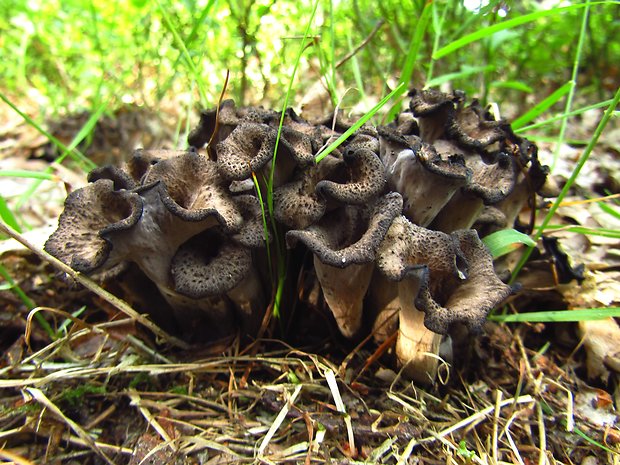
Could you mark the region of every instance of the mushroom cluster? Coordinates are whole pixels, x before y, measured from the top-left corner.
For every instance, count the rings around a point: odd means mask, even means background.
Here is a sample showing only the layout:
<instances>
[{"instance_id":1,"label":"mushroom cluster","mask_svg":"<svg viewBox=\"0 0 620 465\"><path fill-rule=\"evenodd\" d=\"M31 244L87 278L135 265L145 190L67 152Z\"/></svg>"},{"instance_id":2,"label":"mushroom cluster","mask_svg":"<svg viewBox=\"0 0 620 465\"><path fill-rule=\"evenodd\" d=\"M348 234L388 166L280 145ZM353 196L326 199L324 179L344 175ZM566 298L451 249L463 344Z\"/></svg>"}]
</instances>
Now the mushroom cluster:
<instances>
[{"instance_id":1,"label":"mushroom cluster","mask_svg":"<svg viewBox=\"0 0 620 465\"><path fill-rule=\"evenodd\" d=\"M88 185L69 194L57 229L47 241L45 249L78 271L106 280L117 276L133 263L155 284L172 309L182 331L195 334L197 327L208 329L197 336L207 339L241 330L250 334L255 332L270 299L271 286L266 278L270 265L265 246L275 234L284 234L286 248L304 247L312 256L312 265L325 301L344 337L357 337L371 325L375 339L380 342L398 330L396 356L410 377L425 381L434 378L441 335L463 326L475 332L481 328L488 313L513 291L496 276L490 254L480 240L476 229L487 231L512 225L531 192L541 187L547 172L537 161L535 146L515 135L505 121L497 121L476 102L467 105L461 93L446 94L433 91L411 91L411 108L386 127L362 126L318 164L317 155L351 126L337 115L313 126L288 109L279 135L280 113L257 108L236 108L232 101L224 101L217 110L202 111L199 125L188 137L189 149L183 151L137 150L121 167L107 166L91 171ZM273 187L273 209L262 204L267 183Z\"/></svg>"}]
</instances>

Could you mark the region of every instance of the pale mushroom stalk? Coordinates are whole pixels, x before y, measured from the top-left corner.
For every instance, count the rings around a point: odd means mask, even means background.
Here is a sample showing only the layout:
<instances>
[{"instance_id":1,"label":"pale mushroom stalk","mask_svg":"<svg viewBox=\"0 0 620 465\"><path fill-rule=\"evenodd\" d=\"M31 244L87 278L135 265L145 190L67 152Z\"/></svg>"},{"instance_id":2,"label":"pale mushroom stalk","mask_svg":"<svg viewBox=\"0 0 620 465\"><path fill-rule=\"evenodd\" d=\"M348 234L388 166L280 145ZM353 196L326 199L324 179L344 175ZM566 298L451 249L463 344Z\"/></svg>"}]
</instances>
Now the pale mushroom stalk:
<instances>
[{"instance_id":1,"label":"pale mushroom stalk","mask_svg":"<svg viewBox=\"0 0 620 465\"><path fill-rule=\"evenodd\" d=\"M484 209L484 201L480 198L467 193L461 190L456 193L438 214L431 223L430 228L447 233L462 229L470 229Z\"/></svg>"},{"instance_id":2,"label":"pale mushroom stalk","mask_svg":"<svg viewBox=\"0 0 620 465\"><path fill-rule=\"evenodd\" d=\"M363 297L366 293L371 280L374 264L368 263L358 265L354 264L344 268L338 268L322 263L319 257L314 256L314 267L326 301L342 334L346 337L353 337L361 327L363 310Z\"/></svg>"},{"instance_id":3,"label":"pale mushroom stalk","mask_svg":"<svg viewBox=\"0 0 620 465\"><path fill-rule=\"evenodd\" d=\"M407 272L407 278L398 283L398 300L400 308L399 317L399 330L396 345L396 354L405 374L416 381L427 384L434 382L439 364L439 352L442 336L431 331L424 326L425 313L416 308L415 301L421 287L422 281L423 267L414 268Z\"/></svg>"}]
</instances>

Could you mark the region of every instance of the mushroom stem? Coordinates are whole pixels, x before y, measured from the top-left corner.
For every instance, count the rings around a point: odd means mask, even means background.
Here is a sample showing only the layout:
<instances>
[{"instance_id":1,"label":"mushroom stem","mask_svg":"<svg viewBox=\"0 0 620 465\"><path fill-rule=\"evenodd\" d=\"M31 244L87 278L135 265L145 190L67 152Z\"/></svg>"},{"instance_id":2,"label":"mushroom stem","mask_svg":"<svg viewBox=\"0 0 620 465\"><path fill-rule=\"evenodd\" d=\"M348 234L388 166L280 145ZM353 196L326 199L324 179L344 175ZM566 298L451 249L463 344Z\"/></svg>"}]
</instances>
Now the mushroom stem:
<instances>
[{"instance_id":1,"label":"mushroom stem","mask_svg":"<svg viewBox=\"0 0 620 465\"><path fill-rule=\"evenodd\" d=\"M371 280L374 264L370 263L358 265L352 264L345 268L339 268L324 264L315 254L314 263L317 276L322 288L325 300L332 312L342 334L346 337L353 337L361 326L362 318L363 300Z\"/></svg>"},{"instance_id":2,"label":"mushroom stem","mask_svg":"<svg viewBox=\"0 0 620 465\"><path fill-rule=\"evenodd\" d=\"M470 229L484 209L484 203L482 199L459 190L439 213L430 225L430 229L444 232L449 234L454 231L462 229Z\"/></svg>"},{"instance_id":3,"label":"mushroom stem","mask_svg":"<svg viewBox=\"0 0 620 465\"><path fill-rule=\"evenodd\" d=\"M184 336L191 338L200 337L200 342L212 340L233 334L234 330L234 321L229 302L220 296L213 296L196 299L184 296L164 286L158 285L158 289L171 307L178 326Z\"/></svg>"},{"instance_id":4,"label":"mushroom stem","mask_svg":"<svg viewBox=\"0 0 620 465\"><path fill-rule=\"evenodd\" d=\"M425 313L416 308L415 301L421 286L422 279L418 274L418 270L412 270L409 274L408 278L398 283L398 298L401 310L399 316L399 331L396 346L396 353L399 363L404 366L403 371L409 377L420 383L432 383L435 379L439 362L439 352L442 336L427 329L424 325Z\"/></svg>"},{"instance_id":5,"label":"mushroom stem","mask_svg":"<svg viewBox=\"0 0 620 465\"><path fill-rule=\"evenodd\" d=\"M236 309L240 320L242 335L255 335L258 331L261 319L264 314L266 306L266 299L262 284L255 266L251 266L243 280L236 286L226 293L233 303Z\"/></svg>"}]
</instances>

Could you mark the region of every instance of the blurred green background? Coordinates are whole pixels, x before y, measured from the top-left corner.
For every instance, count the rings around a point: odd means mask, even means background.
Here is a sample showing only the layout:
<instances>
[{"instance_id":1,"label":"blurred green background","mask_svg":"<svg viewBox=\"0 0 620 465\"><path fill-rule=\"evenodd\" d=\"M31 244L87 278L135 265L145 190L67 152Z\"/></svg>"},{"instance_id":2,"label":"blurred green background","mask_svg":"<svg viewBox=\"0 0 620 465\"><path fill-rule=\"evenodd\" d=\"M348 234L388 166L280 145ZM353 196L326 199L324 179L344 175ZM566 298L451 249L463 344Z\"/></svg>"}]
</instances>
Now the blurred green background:
<instances>
[{"instance_id":1,"label":"blurred green background","mask_svg":"<svg viewBox=\"0 0 620 465\"><path fill-rule=\"evenodd\" d=\"M44 118L75 111L93 109L106 101L106 112L129 102L155 109L163 102L194 106L215 105L223 87L227 68L231 73L226 95L241 104L280 108L296 62L296 57L315 4L309 1L243 0L160 1L0 0L1 92L18 105L24 105ZM585 8L581 2L536 1L509 2L386 0L320 0L293 85L291 105L298 106L312 97L311 87L329 89L332 101L360 113L367 110L395 86L410 60L411 70L407 87L433 86L460 89L487 102L513 102L507 108L509 117L519 115L571 80ZM609 98L620 81L620 5L616 2L593 2L589 7L576 84L580 100L589 104ZM483 31L482 37L440 58L436 51L477 31ZM487 27L534 14L541 14L531 21L491 33ZM363 47L345 61L362 43Z\"/></svg>"}]
</instances>

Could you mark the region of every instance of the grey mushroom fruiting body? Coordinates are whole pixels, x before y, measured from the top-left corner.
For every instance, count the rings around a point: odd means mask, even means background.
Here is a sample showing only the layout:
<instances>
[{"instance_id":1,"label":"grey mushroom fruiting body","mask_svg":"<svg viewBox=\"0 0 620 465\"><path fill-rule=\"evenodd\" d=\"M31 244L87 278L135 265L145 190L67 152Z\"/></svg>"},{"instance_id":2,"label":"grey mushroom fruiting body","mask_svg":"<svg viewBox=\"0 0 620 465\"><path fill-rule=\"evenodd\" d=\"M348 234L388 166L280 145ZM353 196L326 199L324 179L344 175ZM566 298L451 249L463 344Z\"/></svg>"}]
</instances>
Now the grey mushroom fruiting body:
<instances>
[{"instance_id":1,"label":"grey mushroom fruiting body","mask_svg":"<svg viewBox=\"0 0 620 465\"><path fill-rule=\"evenodd\" d=\"M322 150L352 126L339 113L312 125L287 109L280 127L281 113L260 108L236 108L231 100L224 101L218 110L203 111L198 127L189 134L189 150L138 150L120 167L101 167L90 173L88 185L68 195L58 228L44 246L49 252L76 269L101 279L111 279L134 262L166 299L185 335L200 327L193 340L216 337L240 330L245 334L255 334L273 294L273 247L303 248L313 259L290 260L291 266L312 266L321 294L341 333L348 338L361 337L364 329L373 326L375 339L382 342L398 329L396 355L410 377L424 382L435 377L441 336L457 326L479 331L489 311L512 291L495 276L492 258L471 226L487 229L511 225L522 207L543 184L547 171L538 162L535 146L515 135L505 121L496 121L476 102L466 105L463 93L413 90L410 108L386 127L362 126L318 164L314 161ZM301 269L286 270L289 276L297 276Z\"/></svg>"}]
</instances>

